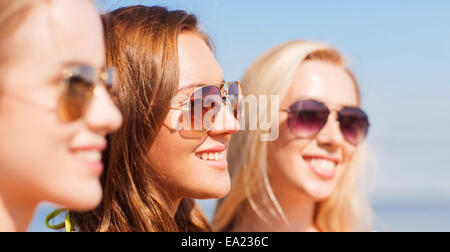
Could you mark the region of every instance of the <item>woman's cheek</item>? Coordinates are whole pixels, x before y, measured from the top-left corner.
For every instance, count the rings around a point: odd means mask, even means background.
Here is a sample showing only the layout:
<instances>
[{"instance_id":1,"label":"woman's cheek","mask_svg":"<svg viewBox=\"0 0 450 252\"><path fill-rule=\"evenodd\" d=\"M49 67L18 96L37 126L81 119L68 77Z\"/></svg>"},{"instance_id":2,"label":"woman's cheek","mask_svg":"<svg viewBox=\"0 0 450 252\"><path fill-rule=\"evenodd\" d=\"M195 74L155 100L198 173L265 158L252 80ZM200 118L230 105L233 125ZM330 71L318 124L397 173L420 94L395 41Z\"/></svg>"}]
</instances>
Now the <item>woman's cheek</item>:
<instances>
[{"instance_id":1,"label":"woman's cheek","mask_svg":"<svg viewBox=\"0 0 450 252\"><path fill-rule=\"evenodd\" d=\"M348 143L344 143L342 147L343 159L343 160L339 166L339 171L338 169L339 174L337 178L338 181L335 183L339 183L345 176L345 175L348 171L352 162L354 156L356 152L356 147Z\"/></svg>"},{"instance_id":2,"label":"woman's cheek","mask_svg":"<svg viewBox=\"0 0 450 252\"><path fill-rule=\"evenodd\" d=\"M354 146L348 143L344 143L343 148L342 146L343 152L343 156L347 167L352 161L355 155L357 148Z\"/></svg>"}]
</instances>

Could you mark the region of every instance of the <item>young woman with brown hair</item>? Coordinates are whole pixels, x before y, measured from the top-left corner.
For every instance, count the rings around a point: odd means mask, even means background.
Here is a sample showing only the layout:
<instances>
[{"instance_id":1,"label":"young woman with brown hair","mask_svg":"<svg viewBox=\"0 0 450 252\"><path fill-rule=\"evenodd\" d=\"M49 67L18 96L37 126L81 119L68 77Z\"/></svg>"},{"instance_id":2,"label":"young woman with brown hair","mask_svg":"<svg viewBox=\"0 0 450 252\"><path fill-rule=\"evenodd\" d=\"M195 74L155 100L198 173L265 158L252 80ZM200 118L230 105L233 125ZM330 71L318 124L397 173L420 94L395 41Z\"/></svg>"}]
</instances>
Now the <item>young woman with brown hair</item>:
<instances>
[{"instance_id":1,"label":"young woman with brown hair","mask_svg":"<svg viewBox=\"0 0 450 252\"><path fill-rule=\"evenodd\" d=\"M119 9L103 16L106 37L107 65L117 68L119 84L115 90L115 98L124 118L124 125L118 132L110 135L110 143L104 157L106 171L102 179L104 198L102 204L93 211L85 213L69 213L75 231L211 231L207 220L193 199L221 198L229 192L230 182L225 156L229 138L239 129L237 108L241 89L237 82L224 83L221 69L212 53L210 39L199 30L196 17L183 11L170 11L161 7L134 6ZM202 106L200 115L194 107L199 101ZM208 124L204 113L213 115Z\"/></svg>"}]
</instances>

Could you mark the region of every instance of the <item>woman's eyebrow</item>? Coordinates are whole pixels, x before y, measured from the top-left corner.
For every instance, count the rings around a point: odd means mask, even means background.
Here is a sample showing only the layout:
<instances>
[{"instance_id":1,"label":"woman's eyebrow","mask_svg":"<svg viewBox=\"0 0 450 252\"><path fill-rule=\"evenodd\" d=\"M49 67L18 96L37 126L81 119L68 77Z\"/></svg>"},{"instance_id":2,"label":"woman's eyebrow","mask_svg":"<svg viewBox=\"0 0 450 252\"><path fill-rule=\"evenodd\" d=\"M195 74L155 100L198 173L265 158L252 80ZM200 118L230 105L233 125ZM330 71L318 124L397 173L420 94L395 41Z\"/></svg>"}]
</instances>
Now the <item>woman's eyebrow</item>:
<instances>
[{"instance_id":1,"label":"woman's eyebrow","mask_svg":"<svg viewBox=\"0 0 450 252\"><path fill-rule=\"evenodd\" d=\"M178 91L188 90L190 89L204 86L213 85L220 84L218 83L214 84L198 83L193 83L191 84L190 84L182 88L178 89ZM225 80L223 80L219 83L225 83Z\"/></svg>"},{"instance_id":2,"label":"woman's eyebrow","mask_svg":"<svg viewBox=\"0 0 450 252\"><path fill-rule=\"evenodd\" d=\"M84 65L85 66L91 66L88 63L80 61L63 61L56 66L58 66L57 70L55 70L54 74L53 72L49 80L50 83L59 82L61 79L63 75L63 72L64 70L72 68L72 67ZM103 65L101 69L107 68L106 67L106 65Z\"/></svg>"},{"instance_id":3,"label":"woman's eyebrow","mask_svg":"<svg viewBox=\"0 0 450 252\"><path fill-rule=\"evenodd\" d=\"M178 91L182 91L192 89L198 87L206 86L209 84L201 83L194 83L190 84L186 86L179 89L178 90Z\"/></svg>"},{"instance_id":4,"label":"woman's eyebrow","mask_svg":"<svg viewBox=\"0 0 450 252\"><path fill-rule=\"evenodd\" d=\"M66 68L76 66L83 65L87 65L87 63L86 62L76 61L65 61L61 63L60 64L61 68Z\"/></svg>"},{"instance_id":5,"label":"woman's eyebrow","mask_svg":"<svg viewBox=\"0 0 450 252\"><path fill-rule=\"evenodd\" d=\"M55 68L55 71L50 78L50 82L58 82L60 81L62 76L63 76L63 71L72 67L77 66L83 65L87 65L87 63L79 61L64 61L56 65L59 67Z\"/></svg>"},{"instance_id":6,"label":"woman's eyebrow","mask_svg":"<svg viewBox=\"0 0 450 252\"><path fill-rule=\"evenodd\" d=\"M344 103L342 104L335 104L326 102L321 99L317 98L310 97L304 96L297 96L296 99L293 99L297 102L298 101L312 100L320 102L330 107L331 108L337 109L341 109L347 107L359 107L354 105Z\"/></svg>"},{"instance_id":7,"label":"woman's eyebrow","mask_svg":"<svg viewBox=\"0 0 450 252\"><path fill-rule=\"evenodd\" d=\"M97 67L89 63L80 61L65 61L59 64L61 68L68 68L76 66L82 66L80 65L95 67L93 68ZM95 69L105 69L106 67L105 63L98 68Z\"/></svg>"}]
</instances>

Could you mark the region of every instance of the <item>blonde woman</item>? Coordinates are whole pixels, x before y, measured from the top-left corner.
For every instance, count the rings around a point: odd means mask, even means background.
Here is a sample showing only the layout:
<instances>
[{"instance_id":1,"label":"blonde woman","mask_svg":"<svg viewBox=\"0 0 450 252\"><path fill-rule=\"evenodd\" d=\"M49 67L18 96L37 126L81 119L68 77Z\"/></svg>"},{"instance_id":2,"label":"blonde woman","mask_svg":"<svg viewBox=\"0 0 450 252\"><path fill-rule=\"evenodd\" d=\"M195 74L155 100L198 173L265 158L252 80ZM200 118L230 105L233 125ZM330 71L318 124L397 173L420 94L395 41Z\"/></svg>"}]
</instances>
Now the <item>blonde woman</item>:
<instances>
[{"instance_id":1,"label":"blonde woman","mask_svg":"<svg viewBox=\"0 0 450 252\"><path fill-rule=\"evenodd\" d=\"M106 135L117 130L122 125L122 116L107 91L112 87L112 72L105 69L105 58L101 20L92 0L0 0L0 7L0 231L27 231L35 210L40 202L50 202L71 209L82 211L94 208L99 204L102 198L100 179L103 170L102 153L107 144Z\"/></svg>"},{"instance_id":2,"label":"blonde woman","mask_svg":"<svg viewBox=\"0 0 450 252\"><path fill-rule=\"evenodd\" d=\"M232 190L229 195L218 203L213 222L214 229L218 231L345 231L368 230L366 223L364 210L368 209L366 202L359 194L357 179L361 164L364 142L369 126L368 116L361 108L361 97L358 84L339 53L327 45L306 41L293 41L281 45L271 50L255 61L244 76L242 81L245 94L260 95L275 95L279 97L280 110L268 113L268 109L259 109L259 120L279 117L279 137L273 141L261 141L262 131L241 131L231 140L228 158L230 165L232 180Z\"/></svg>"}]
</instances>

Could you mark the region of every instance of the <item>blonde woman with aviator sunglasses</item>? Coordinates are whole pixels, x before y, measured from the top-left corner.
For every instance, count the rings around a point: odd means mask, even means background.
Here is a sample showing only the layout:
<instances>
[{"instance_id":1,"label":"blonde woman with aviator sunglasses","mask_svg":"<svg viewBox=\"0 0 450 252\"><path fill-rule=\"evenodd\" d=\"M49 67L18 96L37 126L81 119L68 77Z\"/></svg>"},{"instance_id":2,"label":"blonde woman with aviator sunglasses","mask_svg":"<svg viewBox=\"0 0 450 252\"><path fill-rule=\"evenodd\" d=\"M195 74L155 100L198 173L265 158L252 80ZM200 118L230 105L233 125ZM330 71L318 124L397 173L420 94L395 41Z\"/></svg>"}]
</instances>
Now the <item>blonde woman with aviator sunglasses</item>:
<instances>
[{"instance_id":1,"label":"blonde woman with aviator sunglasses","mask_svg":"<svg viewBox=\"0 0 450 252\"><path fill-rule=\"evenodd\" d=\"M105 69L102 29L99 16L93 2L89 0L1 0L0 5L0 179L0 231L26 231L38 204L43 201L50 202L68 208L83 211L96 207L102 198L102 193L99 179L103 169L101 154L107 145L105 135L118 129L122 122L122 117L109 96L108 91L112 84L112 72Z\"/></svg>"},{"instance_id":2,"label":"blonde woman with aviator sunglasses","mask_svg":"<svg viewBox=\"0 0 450 252\"><path fill-rule=\"evenodd\" d=\"M369 230L367 219L370 215L370 209L365 198L361 195L357 184L365 149L364 141L369 129L369 120L367 115L361 108L361 97L357 81L348 69L341 55L335 50L324 44L308 41L292 41L273 48L254 62L242 78L244 93L256 95L277 95L280 100L280 110L271 114L261 113L260 118L279 118L279 137L275 141L265 142L260 140L261 131L240 132L231 140L228 158L232 180L232 189L229 195L220 201L215 212L213 228L218 231L342 231Z\"/></svg>"}]
</instances>

